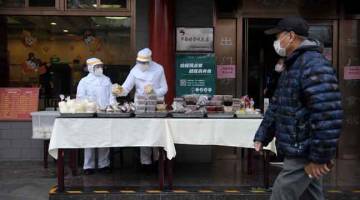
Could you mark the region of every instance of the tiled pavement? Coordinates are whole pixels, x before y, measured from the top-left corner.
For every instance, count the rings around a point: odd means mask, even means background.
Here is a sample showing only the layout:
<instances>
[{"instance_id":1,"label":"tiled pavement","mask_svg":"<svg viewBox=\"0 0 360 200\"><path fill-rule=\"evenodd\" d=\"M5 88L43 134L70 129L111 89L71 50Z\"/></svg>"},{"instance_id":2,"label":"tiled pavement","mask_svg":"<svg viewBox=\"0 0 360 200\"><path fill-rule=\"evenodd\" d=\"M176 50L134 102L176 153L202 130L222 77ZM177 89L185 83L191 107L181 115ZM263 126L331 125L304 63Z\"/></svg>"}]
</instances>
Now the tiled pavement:
<instances>
[{"instance_id":1,"label":"tiled pavement","mask_svg":"<svg viewBox=\"0 0 360 200\"><path fill-rule=\"evenodd\" d=\"M245 199L249 200L258 199L268 199L269 191L262 188L262 180L261 163L255 163L254 168L254 173L251 175L247 174L245 165L234 161L219 161L215 163L195 164L181 163L176 165L174 172L175 176L174 183L174 190L159 191L156 187L157 183L157 177L156 173L145 173L131 166L125 167L122 169L117 169L111 174L106 175L102 174L96 174L89 176L85 176L81 175L73 177L67 172L66 181L66 192L62 193L56 193L56 183L55 166L51 162L49 169L42 169L42 162L0 162L0 200L42 200L49 199L53 200L74 199L74 200L103 199L109 200L116 199L134 200L141 199L167 199L171 200L186 199L203 200L214 199L227 200L236 199L240 200ZM325 178L325 187L327 199L332 200L343 200L347 199L351 200L360 199L360 165L359 161L338 161L338 162L332 173ZM272 183L280 169L276 167L271 167L271 173L270 180Z\"/></svg>"}]
</instances>

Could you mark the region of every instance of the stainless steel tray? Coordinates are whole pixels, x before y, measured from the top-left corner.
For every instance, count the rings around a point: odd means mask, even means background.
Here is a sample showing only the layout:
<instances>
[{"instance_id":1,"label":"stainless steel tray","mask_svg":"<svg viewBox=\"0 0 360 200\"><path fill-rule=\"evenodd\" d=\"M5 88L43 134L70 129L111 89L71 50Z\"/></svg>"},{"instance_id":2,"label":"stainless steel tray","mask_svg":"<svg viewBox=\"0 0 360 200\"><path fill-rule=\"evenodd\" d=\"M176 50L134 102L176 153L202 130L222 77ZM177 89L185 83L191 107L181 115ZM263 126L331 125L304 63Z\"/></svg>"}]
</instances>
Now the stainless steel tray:
<instances>
[{"instance_id":1,"label":"stainless steel tray","mask_svg":"<svg viewBox=\"0 0 360 200\"><path fill-rule=\"evenodd\" d=\"M98 114L97 112L97 117L100 118L129 118L133 117L133 113L129 113L115 112L99 112Z\"/></svg>"},{"instance_id":2,"label":"stainless steel tray","mask_svg":"<svg viewBox=\"0 0 360 200\"><path fill-rule=\"evenodd\" d=\"M243 119L262 119L263 117L263 115L261 114L236 114L236 116L235 114L236 118Z\"/></svg>"},{"instance_id":3,"label":"stainless steel tray","mask_svg":"<svg viewBox=\"0 0 360 200\"><path fill-rule=\"evenodd\" d=\"M205 114L204 116L204 113L171 113L172 117L175 118L204 118Z\"/></svg>"},{"instance_id":4,"label":"stainless steel tray","mask_svg":"<svg viewBox=\"0 0 360 200\"><path fill-rule=\"evenodd\" d=\"M207 117L209 118L213 118L228 119L233 118L235 117L234 113L207 113Z\"/></svg>"},{"instance_id":5,"label":"stainless steel tray","mask_svg":"<svg viewBox=\"0 0 360 200\"><path fill-rule=\"evenodd\" d=\"M95 117L95 113L60 113L60 118L91 118Z\"/></svg>"},{"instance_id":6,"label":"stainless steel tray","mask_svg":"<svg viewBox=\"0 0 360 200\"><path fill-rule=\"evenodd\" d=\"M138 118L164 118L168 117L168 112L146 112L136 113L135 111L135 117Z\"/></svg>"}]
</instances>

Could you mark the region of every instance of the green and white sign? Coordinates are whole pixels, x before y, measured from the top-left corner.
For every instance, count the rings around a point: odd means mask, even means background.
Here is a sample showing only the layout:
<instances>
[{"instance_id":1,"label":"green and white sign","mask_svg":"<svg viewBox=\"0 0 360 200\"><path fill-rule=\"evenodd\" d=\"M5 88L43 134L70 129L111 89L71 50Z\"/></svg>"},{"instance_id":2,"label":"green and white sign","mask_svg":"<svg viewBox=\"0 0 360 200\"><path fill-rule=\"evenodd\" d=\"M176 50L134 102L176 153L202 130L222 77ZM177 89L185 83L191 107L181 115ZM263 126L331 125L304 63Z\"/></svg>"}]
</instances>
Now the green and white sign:
<instances>
[{"instance_id":1,"label":"green and white sign","mask_svg":"<svg viewBox=\"0 0 360 200\"><path fill-rule=\"evenodd\" d=\"M176 96L181 96L189 94L201 94L214 95L215 93L216 80L215 61L215 54L176 54Z\"/></svg>"}]
</instances>

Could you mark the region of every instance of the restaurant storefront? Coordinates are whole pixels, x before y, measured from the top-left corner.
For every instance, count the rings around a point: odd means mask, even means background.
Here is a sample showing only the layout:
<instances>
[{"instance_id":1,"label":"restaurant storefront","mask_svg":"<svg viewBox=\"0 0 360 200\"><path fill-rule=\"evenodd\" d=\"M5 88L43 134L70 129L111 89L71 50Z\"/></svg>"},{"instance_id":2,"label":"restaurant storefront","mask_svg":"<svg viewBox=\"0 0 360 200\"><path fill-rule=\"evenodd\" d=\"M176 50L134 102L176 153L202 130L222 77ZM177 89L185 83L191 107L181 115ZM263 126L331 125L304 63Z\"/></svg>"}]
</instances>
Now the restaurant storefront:
<instances>
[{"instance_id":1,"label":"restaurant storefront","mask_svg":"<svg viewBox=\"0 0 360 200\"><path fill-rule=\"evenodd\" d=\"M359 109L360 101L360 57L360 10L350 1L324 0L291 1L283 0L218 0L214 1L202 0L69 0L40 1L36 0L18 0L14 1L0 0L0 64L0 87L40 87L40 110L56 106L60 94L75 95L78 81L86 74L85 60L89 57L100 57L106 66L105 72L114 83L122 83L134 64L136 52L141 48L150 47L153 51L153 59L164 66L169 88L166 102L171 102L176 95L177 81L177 61L184 55L193 53L177 51L176 31L180 27L197 29L208 28L213 30L213 50L200 52L215 55L214 71L214 94L239 96L248 95L253 97L257 108L264 108L264 91L267 77L273 69L278 57L273 49L273 37L264 35L264 30L274 26L283 16L299 15L307 19L310 25L310 36L322 42L324 55L330 60L337 71L343 96L343 104L345 111L344 127L339 146L337 158L347 160L360 160L360 154L358 150L360 121ZM201 147L179 146L176 150L187 156L179 157L177 161L206 162L228 159L238 159L241 152L231 147L219 147L205 146ZM3 127L8 127L5 123L12 123L11 127L17 127L16 122L1 122ZM40 159L40 155L33 158Z\"/></svg>"}]
</instances>

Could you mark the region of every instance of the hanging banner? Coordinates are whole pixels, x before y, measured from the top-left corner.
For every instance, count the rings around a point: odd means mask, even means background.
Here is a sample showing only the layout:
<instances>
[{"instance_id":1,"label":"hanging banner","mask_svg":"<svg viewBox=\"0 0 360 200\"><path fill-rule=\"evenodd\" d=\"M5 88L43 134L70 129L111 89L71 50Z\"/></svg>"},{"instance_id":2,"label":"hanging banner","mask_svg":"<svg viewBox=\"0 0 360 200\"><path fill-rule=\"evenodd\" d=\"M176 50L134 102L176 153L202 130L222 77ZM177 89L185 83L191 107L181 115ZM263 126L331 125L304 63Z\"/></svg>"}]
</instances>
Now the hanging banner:
<instances>
[{"instance_id":1,"label":"hanging banner","mask_svg":"<svg viewBox=\"0 0 360 200\"><path fill-rule=\"evenodd\" d=\"M176 57L176 96L181 96L189 94L199 94L214 95L215 93L216 82L215 59L215 54L179 54Z\"/></svg>"},{"instance_id":2,"label":"hanging banner","mask_svg":"<svg viewBox=\"0 0 360 200\"><path fill-rule=\"evenodd\" d=\"M177 28L176 29L176 51L181 52L213 52L214 50L214 29L212 28L193 28L179 27Z\"/></svg>"},{"instance_id":3,"label":"hanging banner","mask_svg":"<svg viewBox=\"0 0 360 200\"><path fill-rule=\"evenodd\" d=\"M0 120L31 120L30 113L38 110L39 96L39 88L0 88Z\"/></svg>"}]
</instances>

